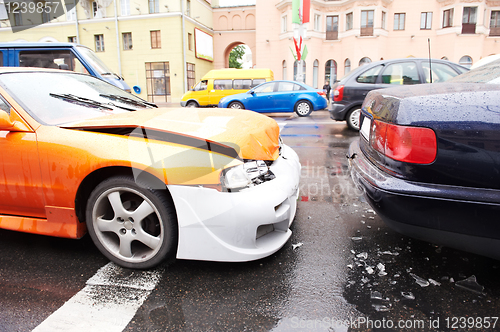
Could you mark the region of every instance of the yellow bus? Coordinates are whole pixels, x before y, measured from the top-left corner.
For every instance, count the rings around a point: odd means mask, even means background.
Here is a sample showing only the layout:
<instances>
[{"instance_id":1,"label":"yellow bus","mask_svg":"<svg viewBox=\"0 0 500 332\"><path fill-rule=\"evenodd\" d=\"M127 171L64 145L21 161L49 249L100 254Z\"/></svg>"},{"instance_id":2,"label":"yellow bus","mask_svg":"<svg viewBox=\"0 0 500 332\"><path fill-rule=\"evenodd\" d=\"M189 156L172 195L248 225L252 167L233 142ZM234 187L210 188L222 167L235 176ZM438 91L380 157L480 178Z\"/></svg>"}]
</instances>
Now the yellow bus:
<instances>
[{"instance_id":1,"label":"yellow bus","mask_svg":"<svg viewBox=\"0 0 500 332\"><path fill-rule=\"evenodd\" d=\"M184 94L180 102L182 107L198 107L217 106L221 98L230 95L244 92L258 85L267 81L271 81L275 78L271 69L233 69L225 69L211 70L189 91Z\"/></svg>"}]
</instances>

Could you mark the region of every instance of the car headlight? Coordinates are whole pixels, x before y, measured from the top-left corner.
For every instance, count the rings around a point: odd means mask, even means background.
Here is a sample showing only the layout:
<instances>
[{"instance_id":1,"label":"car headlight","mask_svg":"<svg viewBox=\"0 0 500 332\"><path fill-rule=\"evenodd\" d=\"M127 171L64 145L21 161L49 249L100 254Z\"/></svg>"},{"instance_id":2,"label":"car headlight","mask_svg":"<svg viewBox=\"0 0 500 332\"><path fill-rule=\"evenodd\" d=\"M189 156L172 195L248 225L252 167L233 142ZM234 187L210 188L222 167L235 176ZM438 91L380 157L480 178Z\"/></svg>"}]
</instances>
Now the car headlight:
<instances>
[{"instance_id":1,"label":"car headlight","mask_svg":"<svg viewBox=\"0 0 500 332\"><path fill-rule=\"evenodd\" d=\"M224 187L228 191L236 191L266 182L275 178L275 175L274 175L265 161L260 160L256 161L248 161L243 164L229 168L223 171L221 181Z\"/></svg>"}]
</instances>

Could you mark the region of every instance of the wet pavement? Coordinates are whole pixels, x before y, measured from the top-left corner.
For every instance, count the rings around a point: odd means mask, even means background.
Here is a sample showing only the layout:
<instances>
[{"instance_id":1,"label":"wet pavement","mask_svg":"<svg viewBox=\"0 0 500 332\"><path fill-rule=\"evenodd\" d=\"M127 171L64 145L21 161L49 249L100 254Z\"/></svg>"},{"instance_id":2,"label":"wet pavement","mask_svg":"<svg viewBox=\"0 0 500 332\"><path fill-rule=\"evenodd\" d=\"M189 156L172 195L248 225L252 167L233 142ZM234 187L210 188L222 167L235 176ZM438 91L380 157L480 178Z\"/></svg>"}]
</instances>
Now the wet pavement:
<instances>
[{"instance_id":1,"label":"wet pavement","mask_svg":"<svg viewBox=\"0 0 500 332\"><path fill-rule=\"evenodd\" d=\"M159 281L124 330L129 331L491 331L500 330L500 322L496 322L500 309L500 262L494 260L412 239L394 232L381 221L355 188L349 177L345 155L349 145L358 135L348 130L345 123L330 120L327 112L316 112L310 117L272 116L280 124L283 141L297 150L303 166L297 215L293 224L291 240L278 252L270 257L250 263L220 263L177 260L174 264L158 266ZM108 262L95 248L88 237L78 241L23 234L0 230L0 331L31 331L84 287L89 279ZM129 288L117 287L109 296L130 292ZM137 272L120 268L124 280Z\"/></svg>"}]
</instances>

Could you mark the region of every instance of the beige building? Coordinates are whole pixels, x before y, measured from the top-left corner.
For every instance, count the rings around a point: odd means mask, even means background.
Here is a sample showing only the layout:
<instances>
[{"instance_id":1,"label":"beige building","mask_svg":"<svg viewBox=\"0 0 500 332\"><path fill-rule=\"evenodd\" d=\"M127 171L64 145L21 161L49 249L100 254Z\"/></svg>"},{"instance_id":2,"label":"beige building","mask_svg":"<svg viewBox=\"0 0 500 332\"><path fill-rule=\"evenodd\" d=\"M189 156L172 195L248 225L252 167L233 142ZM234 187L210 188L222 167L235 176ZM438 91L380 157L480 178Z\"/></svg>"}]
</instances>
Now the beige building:
<instances>
[{"instance_id":1,"label":"beige building","mask_svg":"<svg viewBox=\"0 0 500 332\"><path fill-rule=\"evenodd\" d=\"M339 79L346 73L365 62L404 57L429 57L429 43L431 57L447 59L468 66L488 55L500 53L500 1L471 0L311 0L310 21L307 25L307 30L304 42L309 51L305 63L306 70L305 83L315 87L321 87L326 79ZM214 65L217 69L227 66L227 57L231 48L239 44L247 44L252 51L253 63L258 67L272 69L276 79L293 79L296 71L294 57L292 53L294 29L292 22L292 0L256 0L255 6L215 8L213 17L215 54Z\"/></svg>"},{"instance_id":2,"label":"beige building","mask_svg":"<svg viewBox=\"0 0 500 332\"><path fill-rule=\"evenodd\" d=\"M16 11L14 6L8 5L9 19L0 20L0 42L17 41L76 42L89 47L116 73L124 77L129 86L137 86L141 88L140 97L157 103L178 102L188 86L192 85L213 67L213 47L212 10L210 2L205 0L138 0L80 0L75 8L73 0L66 0L62 13L59 1L43 2L44 6L37 6L42 2L35 1L33 6Z\"/></svg>"}]
</instances>

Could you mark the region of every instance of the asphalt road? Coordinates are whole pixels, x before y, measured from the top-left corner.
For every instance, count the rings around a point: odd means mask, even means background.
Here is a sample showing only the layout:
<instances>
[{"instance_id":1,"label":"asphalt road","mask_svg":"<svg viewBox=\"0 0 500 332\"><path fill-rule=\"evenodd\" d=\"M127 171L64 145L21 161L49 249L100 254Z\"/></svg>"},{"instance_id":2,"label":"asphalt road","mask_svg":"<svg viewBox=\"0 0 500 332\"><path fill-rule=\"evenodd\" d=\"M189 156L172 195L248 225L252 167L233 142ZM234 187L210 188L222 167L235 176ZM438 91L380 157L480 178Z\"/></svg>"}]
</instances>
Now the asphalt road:
<instances>
[{"instance_id":1,"label":"asphalt road","mask_svg":"<svg viewBox=\"0 0 500 332\"><path fill-rule=\"evenodd\" d=\"M479 256L408 238L389 229L372 210L352 184L347 172L346 149L358 134L348 130L345 123L330 120L327 112L315 112L311 117L273 116L280 125L284 142L296 149L303 165L297 215L292 228L292 238L280 251L268 258L248 263L217 263L179 260L170 265L163 265L152 271L141 272L119 268L109 263L97 250L88 236L80 240L67 240L0 230L0 331L270 331L500 331L500 323L494 318L500 316L500 262ZM110 325L103 330L103 322Z\"/></svg>"}]
</instances>

